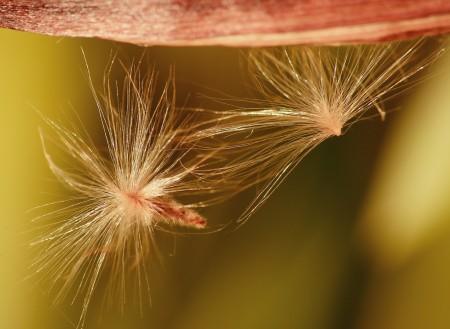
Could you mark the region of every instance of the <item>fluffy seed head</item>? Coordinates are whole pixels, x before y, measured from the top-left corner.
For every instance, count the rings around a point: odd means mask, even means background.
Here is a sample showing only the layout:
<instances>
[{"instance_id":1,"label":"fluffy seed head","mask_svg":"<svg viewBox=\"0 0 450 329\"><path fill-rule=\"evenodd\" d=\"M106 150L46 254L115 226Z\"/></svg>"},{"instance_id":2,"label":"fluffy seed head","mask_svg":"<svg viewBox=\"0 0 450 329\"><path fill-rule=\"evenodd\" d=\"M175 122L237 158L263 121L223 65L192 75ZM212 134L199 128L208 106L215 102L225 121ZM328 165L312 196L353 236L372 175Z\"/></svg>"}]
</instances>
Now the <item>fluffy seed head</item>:
<instances>
[{"instance_id":1,"label":"fluffy seed head","mask_svg":"<svg viewBox=\"0 0 450 329\"><path fill-rule=\"evenodd\" d=\"M284 178L308 152L320 143L330 137L339 136L354 122L372 116L367 112L372 109L377 110L382 119L386 118L382 103L418 82L409 78L429 65L443 51L439 45L437 50L429 50L424 39L418 41L373 45L362 45L331 47L321 46L302 46L252 49L246 55L251 79L262 99L251 102L255 105L249 109L247 104L235 110L231 110L215 113L221 115L220 123L211 130L217 139L234 140L234 145L226 150L232 160L224 165L224 170L236 173L244 182L240 185L262 185L258 195L241 218L241 222L245 220L265 201ZM199 139L209 134L205 131L199 131Z\"/></svg>"},{"instance_id":2,"label":"fluffy seed head","mask_svg":"<svg viewBox=\"0 0 450 329\"><path fill-rule=\"evenodd\" d=\"M108 149L104 151L96 147L83 128L66 128L60 123L44 118L52 130L51 134L41 134L46 158L53 173L73 194L73 198L67 201L66 206L47 216L46 233L32 244L41 248L32 268L58 292L55 303L59 303L70 292L76 291L74 298L82 296L82 311L79 327L83 326L90 301L101 276L106 280L106 299L108 307L114 301L124 306L127 282L133 281L140 290L149 290L147 275L149 254L157 254L154 238L155 229L170 230L174 225L200 230L206 227L206 219L192 208L202 204L183 204L178 200L184 196L210 195L207 174L202 175L201 170L214 157L215 151L206 152L200 156L192 146L185 146L185 141L196 127L190 117L181 115L175 108L175 94L172 76L158 95L154 87L156 76L152 71L144 76L137 67L127 68L122 85L117 81L110 81L110 70L105 76L103 98L99 98L93 89ZM143 297L138 297L141 304Z\"/></svg>"}]
</instances>

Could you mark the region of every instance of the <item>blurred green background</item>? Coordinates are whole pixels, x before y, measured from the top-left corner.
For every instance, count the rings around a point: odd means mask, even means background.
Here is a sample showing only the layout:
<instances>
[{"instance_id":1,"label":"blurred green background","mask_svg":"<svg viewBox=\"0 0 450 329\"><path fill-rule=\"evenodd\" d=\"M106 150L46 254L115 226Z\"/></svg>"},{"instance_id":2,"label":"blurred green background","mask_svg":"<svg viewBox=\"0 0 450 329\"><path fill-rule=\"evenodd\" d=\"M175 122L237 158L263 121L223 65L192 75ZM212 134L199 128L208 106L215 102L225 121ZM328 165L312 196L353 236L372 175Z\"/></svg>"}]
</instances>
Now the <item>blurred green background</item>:
<instances>
[{"instance_id":1,"label":"blurred green background","mask_svg":"<svg viewBox=\"0 0 450 329\"><path fill-rule=\"evenodd\" d=\"M383 329L450 328L450 117L450 57L448 53L438 64L442 73L420 85L388 105L402 110L390 113L384 123L377 119L362 122L352 127L343 137L331 139L318 147L303 161L252 219L237 231L175 238L162 236L164 263L154 268L151 277L153 306L144 310L143 318L131 304L123 317L114 310L103 312L100 320L101 295L95 295L85 328L168 328L172 329L235 328L282 328L323 329L340 328ZM38 127L45 126L33 106L50 118L64 118L76 111L90 133L102 135L93 98L87 82L81 48L84 49L95 85L100 87L103 71L113 53L126 60L142 55L142 47L92 39L73 39L42 36L0 29L0 176L1 219L0 224L0 321L2 328L72 328L79 314L79 305L70 306L70 299L55 309L51 307L53 295L46 294L44 286L35 285L35 279L27 279L31 253L27 244L33 238L31 221L35 215L31 208L56 200L65 193L53 177L45 161L39 139ZM161 82L167 75L169 66L175 64L179 101L193 107L205 102L196 93L209 94L208 87L237 97L248 97L248 89L243 81L239 63L239 49L219 48L179 48L151 47L144 56L160 71ZM212 223L222 223L236 218L240 198L204 211Z\"/></svg>"}]
</instances>

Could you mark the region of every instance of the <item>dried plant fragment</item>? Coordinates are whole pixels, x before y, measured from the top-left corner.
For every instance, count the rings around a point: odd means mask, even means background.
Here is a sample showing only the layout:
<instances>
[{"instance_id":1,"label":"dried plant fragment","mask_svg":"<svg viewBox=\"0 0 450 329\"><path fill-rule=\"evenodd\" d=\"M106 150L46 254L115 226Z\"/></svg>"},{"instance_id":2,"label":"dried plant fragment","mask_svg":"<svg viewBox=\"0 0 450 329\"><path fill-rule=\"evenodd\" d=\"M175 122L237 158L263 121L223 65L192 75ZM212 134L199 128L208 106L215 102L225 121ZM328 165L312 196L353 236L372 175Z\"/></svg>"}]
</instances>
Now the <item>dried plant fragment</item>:
<instances>
[{"instance_id":1,"label":"dried plant fragment","mask_svg":"<svg viewBox=\"0 0 450 329\"><path fill-rule=\"evenodd\" d=\"M234 141L233 146L226 149L231 160L224 165L223 170L247 183L242 186L259 185L260 189L257 196L241 217L240 222L245 221L271 194L287 175L309 151L328 138L341 135L347 128L357 121L370 116L367 112L372 109L376 109L383 120L385 116L382 102L419 82L410 77L430 65L443 50L441 44L430 45L422 38L420 41L374 45L363 45L332 47L320 46L304 46L252 49L247 54L250 75L263 100L251 101L253 109L246 105L235 110L218 112L213 114L221 114L221 120L212 130L200 131L197 135L201 139L210 133L216 137L201 142L206 149L219 140Z\"/></svg>"},{"instance_id":2,"label":"dried plant fragment","mask_svg":"<svg viewBox=\"0 0 450 329\"><path fill-rule=\"evenodd\" d=\"M33 0L0 0L0 28L7 28L51 35L79 37L97 37L119 41L150 45L191 45L264 46L272 45L377 42L389 40L397 40L408 37L450 32L450 3L445 0L381 0L373 1L345 0L324 1L270 0L145 0L112 1L108 0L61 0L55 1Z\"/></svg>"},{"instance_id":3,"label":"dried plant fragment","mask_svg":"<svg viewBox=\"0 0 450 329\"><path fill-rule=\"evenodd\" d=\"M206 225L206 219L192 208L199 205L181 203L178 198L185 196L211 195L204 181L208 178L197 173L217 152L212 151L201 156L183 144L196 126L189 116L181 117L175 107L175 95L173 77L168 81L160 95L155 94L155 74L142 75L137 67L132 67L126 74L122 86L116 81L110 81L107 74L105 80L104 99L99 99L93 89L107 143L107 151L103 152L96 147L84 129L66 129L63 125L49 119L44 119L52 129L52 134L42 134L45 155L53 173L73 194L73 199L67 201L65 207L43 217L47 222L46 233L32 244L41 248L32 268L58 292L55 303L59 303L70 294L74 294L74 299L82 297L82 311L79 327L83 326L91 299L101 277L106 283L105 304L119 303L122 307L126 297L126 282L133 282L139 291L138 296L141 308L146 295L150 298L148 278L148 256L157 254L154 233L159 229L168 231L173 225L202 230Z\"/></svg>"}]
</instances>

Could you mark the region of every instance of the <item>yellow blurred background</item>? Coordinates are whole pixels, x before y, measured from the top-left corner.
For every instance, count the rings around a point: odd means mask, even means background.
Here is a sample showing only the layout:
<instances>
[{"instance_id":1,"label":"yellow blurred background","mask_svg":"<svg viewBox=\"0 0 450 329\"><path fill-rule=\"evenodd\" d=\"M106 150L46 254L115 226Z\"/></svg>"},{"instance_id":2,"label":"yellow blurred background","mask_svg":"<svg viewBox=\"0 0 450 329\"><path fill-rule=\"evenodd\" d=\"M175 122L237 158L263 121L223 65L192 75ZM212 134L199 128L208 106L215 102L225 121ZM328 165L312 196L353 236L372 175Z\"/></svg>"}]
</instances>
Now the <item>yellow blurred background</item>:
<instances>
[{"instance_id":1,"label":"yellow blurred background","mask_svg":"<svg viewBox=\"0 0 450 329\"><path fill-rule=\"evenodd\" d=\"M448 53L440 62L440 73L388 105L402 110L389 113L384 123L377 119L361 122L350 129L343 137L331 139L318 147L303 161L252 219L237 231L166 239L167 248L163 249L164 263L152 270L151 283L153 306L145 309L142 317L133 305L128 306L123 317L114 310L101 313L101 296L94 297L85 328L168 328L172 329L235 328L281 328L324 329L339 328L382 329L450 328L450 151L450 57ZM56 200L65 193L53 177L45 161L39 139L38 127L45 126L35 108L53 119L68 117L75 111L91 134L102 134L93 98L86 79L86 70L81 49L85 52L94 82L100 87L103 71L113 52L120 58L137 58L143 53L141 47L100 40L49 37L0 29L0 183L1 216L0 227L0 328L36 329L73 328L79 314L79 305L71 306L69 299L56 308L52 308L53 296L29 276L30 251L27 244L33 236L31 220L36 216L32 208ZM179 103L194 106L205 102L197 93L209 94L211 88L236 97L248 97L248 89L243 81L239 63L239 49L214 47L184 48L151 47L144 56L160 71L161 82L167 76L169 65L175 65ZM237 216L236 206L241 200L237 198L204 212L212 223L222 223Z\"/></svg>"}]
</instances>

